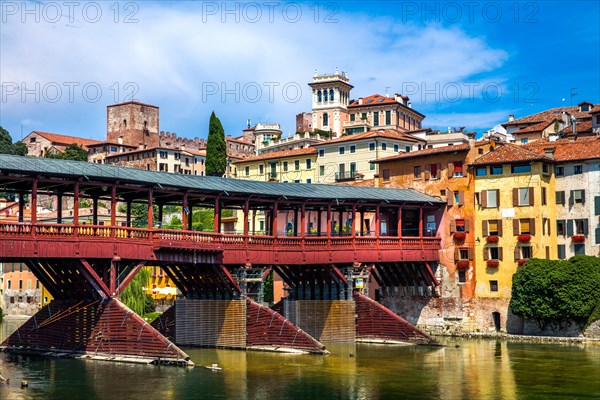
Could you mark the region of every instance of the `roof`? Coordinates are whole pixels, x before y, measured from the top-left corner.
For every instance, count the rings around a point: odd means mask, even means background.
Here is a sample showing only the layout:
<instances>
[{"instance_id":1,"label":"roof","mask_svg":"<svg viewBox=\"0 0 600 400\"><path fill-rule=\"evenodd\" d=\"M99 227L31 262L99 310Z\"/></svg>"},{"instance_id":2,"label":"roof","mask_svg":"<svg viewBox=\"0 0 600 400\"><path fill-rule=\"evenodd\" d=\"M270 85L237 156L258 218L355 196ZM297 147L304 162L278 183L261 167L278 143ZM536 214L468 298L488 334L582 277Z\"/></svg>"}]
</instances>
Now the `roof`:
<instances>
[{"instance_id":1,"label":"roof","mask_svg":"<svg viewBox=\"0 0 600 400\"><path fill-rule=\"evenodd\" d=\"M544 130L549 126L555 122L558 118L552 118L554 119L544 121L527 126L520 129L512 133L515 134L519 134L536 132L540 132Z\"/></svg>"},{"instance_id":2,"label":"roof","mask_svg":"<svg viewBox=\"0 0 600 400\"><path fill-rule=\"evenodd\" d=\"M313 146L320 146L344 142L356 141L359 140L375 138L384 138L408 141L411 142L425 142L425 140L401 131L394 130L388 129L390 130L373 130L340 137L340 138L333 139L313 144Z\"/></svg>"},{"instance_id":3,"label":"roof","mask_svg":"<svg viewBox=\"0 0 600 400\"><path fill-rule=\"evenodd\" d=\"M78 161L38 158L10 155L0 155L0 173L4 174L10 172L19 174L69 177L103 181L114 181L118 179L121 184L131 183L177 189L209 194L237 195L246 197L251 196L275 199L309 199L323 201L358 200L380 202L406 202L440 204L440 200L411 189L373 188L318 184L280 183L255 181L203 176L176 174L144 170Z\"/></svg>"},{"instance_id":4,"label":"roof","mask_svg":"<svg viewBox=\"0 0 600 400\"><path fill-rule=\"evenodd\" d=\"M593 124L591 120L586 120L588 121L576 122L576 129L577 133L591 133ZM572 125L569 125L569 126L565 128L562 132L562 133L567 134L572 134L573 130Z\"/></svg>"},{"instance_id":5,"label":"roof","mask_svg":"<svg viewBox=\"0 0 600 400\"><path fill-rule=\"evenodd\" d=\"M59 134L46 132L37 131L33 131L30 133L35 133L41 136L54 143L64 144L65 145L69 145L74 143L82 147L86 148L90 145L99 143L99 141L95 140Z\"/></svg>"},{"instance_id":6,"label":"roof","mask_svg":"<svg viewBox=\"0 0 600 400\"><path fill-rule=\"evenodd\" d=\"M375 94L362 98L362 104L359 104L359 100L355 100L351 102L348 106L348 108L354 108L374 106L385 105L397 104L415 113L424 117L424 115L417 111L397 101L396 101L395 97L388 97L377 94ZM409 98L405 96L401 97L405 99Z\"/></svg>"},{"instance_id":7,"label":"roof","mask_svg":"<svg viewBox=\"0 0 600 400\"><path fill-rule=\"evenodd\" d=\"M562 118L562 113L567 112L577 119L585 119L591 117L590 112L580 112L578 106L572 106L570 107L559 107L546 110L511 121L508 121L501 124L504 127L525 124L532 124L547 121L552 121L557 118ZM599 105L595 105L593 109L595 109Z\"/></svg>"},{"instance_id":8,"label":"roof","mask_svg":"<svg viewBox=\"0 0 600 400\"><path fill-rule=\"evenodd\" d=\"M91 144L88 145L88 147L93 147L105 145L115 145L125 147L133 148L137 148L139 146L134 145L130 145L122 143L115 142L109 141L98 141L98 142Z\"/></svg>"},{"instance_id":9,"label":"roof","mask_svg":"<svg viewBox=\"0 0 600 400\"><path fill-rule=\"evenodd\" d=\"M272 159L284 158L298 156L309 155L318 153L316 149L311 147L306 147L308 148L303 148L264 153L257 156L246 158L241 161L237 161L236 163L244 162L251 162Z\"/></svg>"},{"instance_id":10,"label":"roof","mask_svg":"<svg viewBox=\"0 0 600 400\"><path fill-rule=\"evenodd\" d=\"M594 106L589 112L591 114L593 114L600 113L600 104L598 104Z\"/></svg>"},{"instance_id":11,"label":"roof","mask_svg":"<svg viewBox=\"0 0 600 400\"><path fill-rule=\"evenodd\" d=\"M189 153L193 155L200 156L206 156L206 151L204 150L195 150L186 149L180 151Z\"/></svg>"},{"instance_id":12,"label":"roof","mask_svg":"<svg viewBox=\"0 0 600 400\"><path fill-rule=\"evenodd\" d=\"M254 143L248 142L240 138L234 138L228 137L227 136L226 141L230 141L240 143L245 145L254 146Z\"/></svg>"},{"instance_id":13,"label":"roof","mask_svg":"<svg viewBox=\"0 0 600 400\"><path fill-rule=\"evenodd\" d=\"M526 148L522 145L504 144L499 144L487 153L479 157L470 164L473 165L485 165L494 164L515 163L539 161L545 160L553 163L553 159L546 157L543 152L536 152Z\"/></svg>"},{"instance_id":14,"label":"roof","mask_svg":"<svg viewBox=\"0 0 600 400\"><path fill-rule=\"evenodd\" d=\"M533 151L539 154L545 154L545 149L554 149L554 160L558 162L579 161L595 159L600 159L600 136L589 137L567 138L554 141L550 141L546 139L539 140L520 146L528 150Z\"/></svg>"},{"instance_id":15,"label":"roof","mask_svg":"<svg viewBox=\"0 0 600 400\"><path fill-rule=\"evenodd\" d=\"M379 163L400 160L411 158L424 157L440 154L449 153L453 153L463 151L467 151L470 149L470 145L467 142L466 144L454 145L423 149L421 150L402 153L395 155L379 159L372 161L374 163Z\"/></svg>"}]
</instances>

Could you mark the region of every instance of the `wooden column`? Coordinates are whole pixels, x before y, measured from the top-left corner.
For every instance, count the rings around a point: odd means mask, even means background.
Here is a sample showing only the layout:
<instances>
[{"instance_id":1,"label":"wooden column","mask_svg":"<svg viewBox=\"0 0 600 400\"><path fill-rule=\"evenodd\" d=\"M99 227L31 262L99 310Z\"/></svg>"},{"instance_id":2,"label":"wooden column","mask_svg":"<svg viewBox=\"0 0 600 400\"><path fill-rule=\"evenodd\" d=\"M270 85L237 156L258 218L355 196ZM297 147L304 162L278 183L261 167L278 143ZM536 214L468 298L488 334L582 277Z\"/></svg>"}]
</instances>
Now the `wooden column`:
<instances>
[{"instance_id":1,"label":"wooden column","mask_svg":"<svg viewBox=\"0 0 600 400\"><path fill-rule=\"evenodd\" d=\"M364 236L364 210L362 210L359 212L360 216L360 236Z\"/></svg>"},{"instance_id":2,"label":"wooden column","mask_svg":"<svg viewBox=\"0 0 600 400\"><path fill-rule=\"evenodd\" d=\"M380 221L380 205L377 205L376 207L375 220L375 234L378 239L380 235Z\"/></svg>"},{"instance_id":3,"label":"wooden column","mask_svg":"<svg viewBox=\"0 0 600 400\"><path fill-rule=\"evenodd\" d=\"M183 196L182 207L182 213L181 217L182 223L182 230L187 230L188 228L188 215L187 211L188 205L188 195L186 192Z\"/></svg>"},{"instance_id":4,"label":"wooden column","mask_svg":"<svg viewBox=\"0 0 600 400\"><path fill-rule=\"evenodd\" d=\"M419 209L419 237L423 237L423 207L422 205Z\"/></svg>"},{"instance_id":5,"label":"wooden column","mask_svg":"<svg viewBox=\"0 0 600 400\"><path fill-rule=\"evenodd\" d=\"M306 234L306 206L304 201L301 206L301 210L300 235L303 238L305 238Z\"/></svg>"},{"instance_id":6,"label":"wooden column","mask_svg":"<svg viewBox=\"0 0 600 400\"><path fill-rule=\"evenodd\" d=\"M126 225L127 227L131 227L132 226L131 221L131 204L132 204L131 200L128 200L126 203Z\"/></svg>"},{"instance_id":7,"label":"wooden column","mask_svg":"<svg viewBox=\"0 0 600 400\"><path fill-rule=\"evenodd\" d=\"M275 237L279 236L278 235L277 229L278 225L278 201L275 201L273 208L272 228L272 235Z\"/></svg>"},{"instance_id":8,"label":"wooden column","mask_svg":"<svg viewBox=\"0 0 600 400\"><path fill-rule=\"evenodd\" d=\"M245 200L243 214L243 235L246 236L248 235L249 225L248 219L249 215L249 200L247 197Z\"/></svg>"},{"instance_id":9,"label":"wooden column","mask_svg":"<svg viewBox=\"0 0 600 400\"><path fill-rule=\"evenodd\" d=\"M215 197L214 210L214 232L216 233L220 233L221 210L220 205L220 201L219 197Z\"/></svg>"},{"instance_id":10,"label":"wooden column","mask_svg":"<svg viewBox=\"0 0 600 400\"><path fill-rule=\"evenodd\" d=\"M322 215L322 211L320 207L319 207L318 211L317 220L317 236L321 237L321 233Z\"/></svg>"},{"instance_id":11,"label":"wooden column","mask_svg":"<svg viewBox=\"0 0 600 400\"><path fill-rule=\"evenodd\" d=\"M330 238L331 236L331 204L328 204L327 207L327 215L326 234L327 238Z\"/></svg>"},{"instance_id":12,"label":"wooden column","mask_svg":"<svg viewBox=\"0 0 600 400\"><path fill-rule=\"evenodd\" d=\"M402 236L402 207L401 205L398 209L397 228L397 236L400 237Z\"/></svg>"},{"instance_id":13,"label":"wooden column","mask_svg":"<svg viewBox=\"0 0 600 400\"><path fill-rule=\"evenodd\" d=\"M352 208L352 215L351 234L352 238L355 238L356 236L356 232L355 228L356 222L356 204L354 204Z\"/></svg>"},{"instance_id":14,"label":"wooden column","mask_svg":"<svg viewBox=\"0 0 600 400\"><path fill-rule=\"evenodd\" d=\"M112 185L111 192L111 207L110 211L111 217L111 224L110 222L111 227L115 227L116 225L116 208L117 210L116 203L116 185Z\"/></svg>"},{"instance_id":15,"label":"wooden column","mask_svg":"<svg viewBox=\"0 0 600 400\"><path fill-rule=\"evenodd\" d=\"M74 193L73 214L73 223L75 226L79 225L79 204L80 186L79 182L75 182ZM75 233L75 235L78 235L78 231L76 228Z\"/></svg>"},{"instance_id":16,"label":"wooden column","mask_svg":"<svg viewBox=\"0 0 600 400\"><path fill-rule=\"evenodd\" d=\"M33 225L37 223L37 196L38 184L37 179L34 179L33 182L32 186L31 205L31 224ZM32 228L32 232L34 231Z\"/></svg>"},{"instance_id":17,"label":"wooden column","mask_svg":"<svg viewBox=\"0 0 600 400\"><path fill-rule=\"evenodd\" d=\"M253 209L252 212L252 234L255 235L256 233L256 210ZM266 219L266 214L265 217Z\"/></svg>"},{"instance_id":18,"label":"wooden column","mask_svg":"<svg viewBox=\"0 0 600 400\"><path fill-rule=\"evenodd\" d=\"M148 194L148 229L153 229L153 190L154 189L150 188Z\"/></svg>"},{"instance_id":19,"label":"wooden column","mask_svg":"<svg viewBox=\"0 0 600 400\"><path fill-rule=\"evenodd\" d=\"M98 197L94 197L92 200L92 225L97 225L98 223Z\"/></svg>"},{"instance_id":20,"label":"wooden column","mask_svg":"<svg viewBox=\"0 0 600 400\"><path fill-rule=\"evenodd\" d=\"M294 221L293 236L298 236L298 209L296 208L294 208Z\"/></svg>"},{"instance_id":21,"label":"wooden column","mask_svg":"<svg viewBox=\"0 0 600 400\"><path fill-rule=\"evenodd\" d=\"M343 232L343 212L344 214L343 208L339 211L338 216L338 236L342 236Z\"/></svg>"},{"instance_id":22,"label":"wooden column","mask_svg":"<svg viewBox=\"0 0 600 400\"><path fill-rule=\"evenodd\" d=\"M60 193L57 193L57 224L62 224L62 214L63 210L62 197L62 193L58 192Z\"/></svg>"},{"instance_id":23,"label":"wooden column","mask_svg":"<svg viewBox=\"0 0 600 400\"><path fill-rule=\"evenodd\" d=\"M19 222L21 223L24 222L24 218L25 200L25 193L23 192L19 192L19 197L18 206L19 210L18 221Z\"/></svg>"}]
</instances>

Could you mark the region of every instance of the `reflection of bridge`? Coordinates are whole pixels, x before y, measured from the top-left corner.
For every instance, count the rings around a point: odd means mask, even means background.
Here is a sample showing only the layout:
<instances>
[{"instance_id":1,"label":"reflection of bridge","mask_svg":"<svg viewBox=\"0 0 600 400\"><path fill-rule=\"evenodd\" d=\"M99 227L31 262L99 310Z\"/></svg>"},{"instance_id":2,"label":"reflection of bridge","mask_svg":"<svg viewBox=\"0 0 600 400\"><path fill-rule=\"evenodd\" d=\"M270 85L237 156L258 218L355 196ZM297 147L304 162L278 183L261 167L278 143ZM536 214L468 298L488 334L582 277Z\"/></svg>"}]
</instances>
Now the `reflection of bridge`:
<instances>
[{"instance_id":1,"label":"reflection of bridge","mask_svg":"<svg viewBox=\"0 0 600 400\"><path fill-rule=\"evenodd\" d=\"M439 238L423 236L424 221L440 223L442 202L414 191L325 185L281 184L170 174L77 162L0 155L0 191L19 194L19 216L16 221L0 220L0 261L25 262L55 299L2 344L5 349L16 351L62 352L102 357L169 361L184 360L188 357L162 334L179 344L244 348L297 348L311 352L324 352L319 340L372 339L426 341L430 339L401 319L353 289L354 269L366 267L379 286L438 286L430 263L438 261ZM144 265L160 265L186 297L151 326L118 302L118 295ZM273 311L246 297L248 286L259 284L260 279L248 279L250 272L260 271L259 277L273 269L289 287L289 296ZM83 198L91 200L93 225L80 224L78 206L66 218L62 209L65 198L76 204ZM53 223L39 223L36 212L40 195L56 199L57 217ZM213 210L213 232L193 231L192 211L200 208ZM181 206L182 230L162 229L163 206ZM223 210L233 210L243 221L240 235L220 233ZM148 213L146 227L130 227L132 206L141 204ZM109 204L111 224L100 226L97 213L99 203ZM125 204L128 224L116 226L117 204ZM263 234L256 236L256 213L265 217ZM30 217L25 218L26 197L30 206ZM401 236L386 236L401 231Z\"/></svg>"}]
</instances>

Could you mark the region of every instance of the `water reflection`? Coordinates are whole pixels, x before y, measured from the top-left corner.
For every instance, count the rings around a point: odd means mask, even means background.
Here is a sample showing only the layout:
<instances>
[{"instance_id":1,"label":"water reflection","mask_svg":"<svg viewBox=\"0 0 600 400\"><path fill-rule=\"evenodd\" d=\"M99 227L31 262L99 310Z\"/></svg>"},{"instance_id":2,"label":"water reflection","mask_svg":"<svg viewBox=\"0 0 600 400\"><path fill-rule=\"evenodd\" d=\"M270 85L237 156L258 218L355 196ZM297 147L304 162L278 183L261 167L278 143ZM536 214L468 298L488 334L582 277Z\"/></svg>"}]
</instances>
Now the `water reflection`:
<instances>
[{"instance_id":1,"label":"water reflection","mask_svg":"<svg viewBox=\"0 0 600 400\"><path fill-rule=\"evenodd\" d=\"M58 398L63 399L189 399L333 399L388 399L407 398L430 399L507 399L588 398L600 395L600 345L541 345L498 341L449 339L446 347L391 346L339 343L327 344L332 353L328 357L207 349L186 349L198 367L191 369L147 366L36 357L11 357L5 354L0 355L0 371L13 382L10 386L0 385L0 399ZM17 384L22 379L29 379L30 387L22 391ZM224 370L215 372L203 367L217 363Z\"/></svg>"}]
</instances>

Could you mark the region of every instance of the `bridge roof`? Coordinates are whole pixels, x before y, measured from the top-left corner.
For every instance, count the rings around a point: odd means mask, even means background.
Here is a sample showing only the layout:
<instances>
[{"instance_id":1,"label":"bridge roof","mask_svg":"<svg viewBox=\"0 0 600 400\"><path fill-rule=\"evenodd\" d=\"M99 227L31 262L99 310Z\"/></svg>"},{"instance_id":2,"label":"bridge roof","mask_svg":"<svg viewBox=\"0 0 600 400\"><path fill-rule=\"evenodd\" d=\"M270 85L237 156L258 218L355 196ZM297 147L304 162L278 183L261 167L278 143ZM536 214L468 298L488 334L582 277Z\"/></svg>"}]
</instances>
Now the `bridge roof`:
<instances>
[{"instance_id":1,"label":"bridge roof","mask_svg":"<svg viewBox=\"0 0 600 400\"><path fill-rule=\"evenodd\" d=\"M274 198L326 200L354 200L423 203L443 203L442 201L411 189L402 189L380 188L317 184L285 183L266 182L202 176L176 174L76 161L51 159L9 155L0 155L0 173L12 172L29 175L72 177L83 177L90 180L115 181L153 186L159 185L163 188L172 188L217 194L265 197Z\"/></svg>"}]
</instances>

